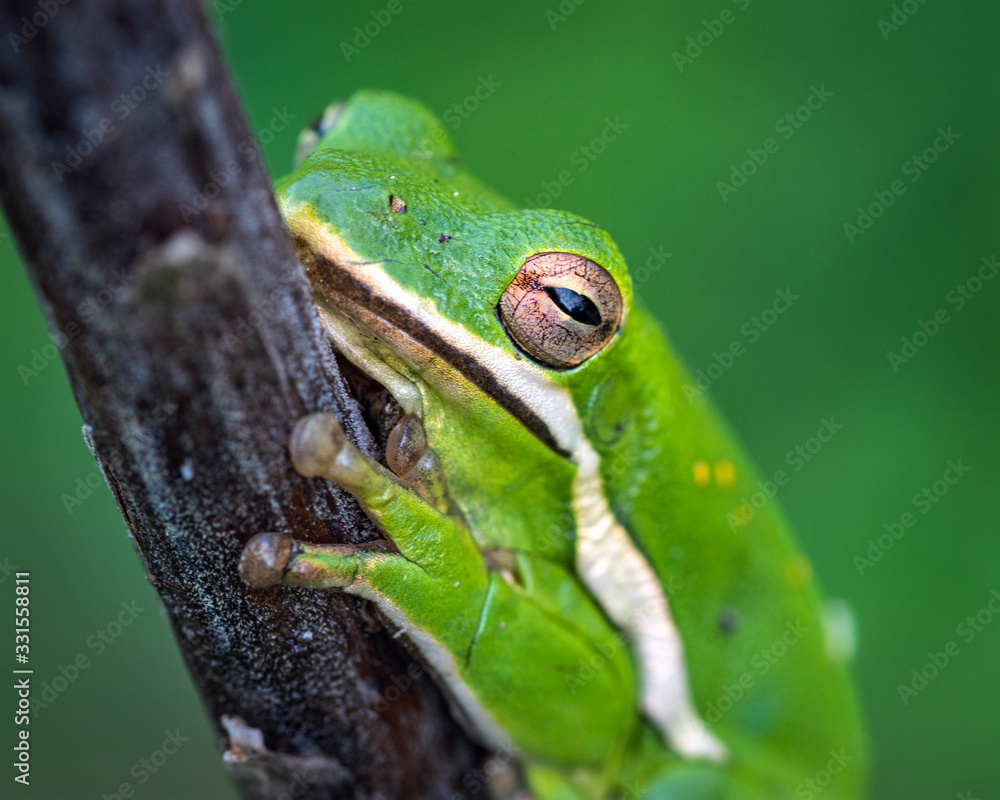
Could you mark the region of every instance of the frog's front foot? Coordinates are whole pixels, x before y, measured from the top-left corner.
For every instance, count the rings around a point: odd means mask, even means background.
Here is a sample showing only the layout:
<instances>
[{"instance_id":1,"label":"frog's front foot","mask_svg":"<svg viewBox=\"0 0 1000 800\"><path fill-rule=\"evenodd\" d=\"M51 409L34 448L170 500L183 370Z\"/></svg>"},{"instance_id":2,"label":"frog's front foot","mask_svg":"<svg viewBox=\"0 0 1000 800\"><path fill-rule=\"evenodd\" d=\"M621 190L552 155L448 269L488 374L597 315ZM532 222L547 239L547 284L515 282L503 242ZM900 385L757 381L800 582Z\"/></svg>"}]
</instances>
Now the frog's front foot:
<instances>
[{"instance_id":1,"label":"frog's front foot","mask_svg":"<svg viewBox=\"0 0 1000 800\"><path fill-rule=\"evenodd\" d=\"M316 545L298 541L277 533L256 534L245 546L239 564L240 576L250 585L258 588L286 584L316 588L349 588L369 557L385 554L367 551L352 545ZM378 464L364 455L350 442L336 417L328 413L315 413L305 417L297 423L290 438L289 449L293 466L304 477L320 477L336 482L356 496L383 495L391 480Z\"/></svg>"},{"instance_id":2,"label":"frog's front foot","mask_svg":"<svg viewBox=\"0 0 1000 800\"><path fill-rule=\"evenodd\" d=\"M418 418L405 416L390 439L386 459L409 478L408 471L421 476L412 488L399 476L363 453L348 439L338 419L328 413L315 413L300 419L290 438L289 451L294 468L305 477L320 477L336 483L352 494L375 524L385 533L388 541L354 545L318 545L298 541L276 533L259 533L247 543L240 558L240 574L250 586L263 587L286 584L316 588L339 588L366 596L389 594L401 587L397 582L414 579L406 574L415 569L423 580L464 587L485 583L485 566L467 531L459 522L442 511L434 496L424 497L433 481L426 478L429 451ZM398 553L388 551L394 545Z\"/></svg>"},{"instance_id":3,"label":"frog's front foot","mask_svg":"<svg viewBox=\"0 0 1000 800\"><path fill-rule=\"evenodd\" d=\"M361 552L358 547L350 545L316 545L298 541L279 534L270 532L255 535L244 548L239 563L239 572L245 582L256 588L285 584L314 588L347 588L353 584L364 562L371 553Z\"/></svg>"}]
</instances>

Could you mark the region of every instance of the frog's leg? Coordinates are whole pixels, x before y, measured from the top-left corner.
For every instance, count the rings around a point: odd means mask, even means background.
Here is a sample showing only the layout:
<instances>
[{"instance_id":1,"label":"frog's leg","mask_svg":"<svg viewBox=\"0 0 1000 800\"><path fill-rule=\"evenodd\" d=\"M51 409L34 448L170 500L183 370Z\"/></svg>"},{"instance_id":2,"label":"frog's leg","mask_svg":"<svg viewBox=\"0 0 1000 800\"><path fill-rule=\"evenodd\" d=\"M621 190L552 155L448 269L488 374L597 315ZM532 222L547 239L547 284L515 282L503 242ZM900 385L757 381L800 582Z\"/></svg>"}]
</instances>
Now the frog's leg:
<instances>
[{"instance_id":1,"label":"frog's leg","mask_svg":"<svg viewBox=\"0 0 1000 800\"><path fill-rule=\"evenodd\" d=\"M394 554L370 545L311 545L272 534L262 534L249 541L239 565L244 578L253 586L266 586L281 583L317 588L341 588L377 602L405 632L413 625L425 630L435 626L433 619L396 619L391 610L399 604L388 602L388 594L396 594L407 581L432 594L437 608L445 612L483 604L489 578L480 553L465 528L422 499L391 472L360 452L349 440L333 414L313 414L300 421L291 436L290 451L295 470L307 477L322 477L336 482L349 491L380 529L388 534L399 552ZM456 652L461 643L470 641L476 631L452 624L446 646Z\"/></svg>"},{"instance_id":2,"label":"frog's leg","mask_svg":"<svg viewBox=\"0 0 1000 800\"><path fill-rule=\"evenodd\" d=\"M777 797L783 798L791 796L789 787L774 775L771 780L753 771L729 769L715 765L686 763L677 765L667 770L644 787L641 793L622 794L624 800L641 797L645 800L773 800Z\"/></svg>"},{"instance_id":3,"label":"frog's leg","mask_svg":"<svg viewBox=\"0 0 1000 800\"><path fill-rule=\"evenodd\" d=\"M694 763L660 755L658 760L667 761L669 765L642 777L628 776L605 797L620 800L774 800L775 796L784 797L786 793L765 792L754 780L744 780L728 767L706 763ZM564 772L541 765L528 765L525 770L527 781L535 800L587 800L594 795Z\"/></svg>"},{"instance_id":4,"label":"frog's leg","mask_svg":"<svg viewBox=\"0 0 1000 800\"><path fill-rule=\"evenodd\" d=\"M635 720L632 676L627 653L592 601L572 576L547 562L534 566L548 575L540 584L571 598L567 612L558 614L488 566L462 522L427 500L349 442L334 416L316 413L298 423L289 448L297 471L308 477L322 476L346 488L398 549L398 553L366 545L313 545L270 533L253 537L244 550L239 568L245 580L255 587L288 584L317 588L336 588L371 599L420 652L486 743L522 759L536 757L555 763L599 767L609 762ZM424 482L424 493L433 498L432 482Z\"/></svg>"},{"instance_id":5,"label":"frog's leg","mask_svg":"<svg viewBox=\"0 0 1000 800\"><path fill-rule=\"evenodd\" d=\"M525 768L526 779L534 800L587 800L587 796L579 791L573 784L571 780L560 771L543 766L535 766Z\"/></svg>"},{"instance_id":6,"label":"frog's leg","mask_svg":"<svg viewBox=\"0 0 1000 800\"><path fill-rule=\"evenodd\" d=\"M748 758L731 757L724 764L691 760L672 752L664 752L662 736L654 724L649 723L640 730L629 753L629 759L622 769L619 784L613 796L625 800L771 800L791 798L793 794L791 788L799 779L800 770L788 767L784 762L761 761L755 756Z\"/></svg>"}]
</instances>

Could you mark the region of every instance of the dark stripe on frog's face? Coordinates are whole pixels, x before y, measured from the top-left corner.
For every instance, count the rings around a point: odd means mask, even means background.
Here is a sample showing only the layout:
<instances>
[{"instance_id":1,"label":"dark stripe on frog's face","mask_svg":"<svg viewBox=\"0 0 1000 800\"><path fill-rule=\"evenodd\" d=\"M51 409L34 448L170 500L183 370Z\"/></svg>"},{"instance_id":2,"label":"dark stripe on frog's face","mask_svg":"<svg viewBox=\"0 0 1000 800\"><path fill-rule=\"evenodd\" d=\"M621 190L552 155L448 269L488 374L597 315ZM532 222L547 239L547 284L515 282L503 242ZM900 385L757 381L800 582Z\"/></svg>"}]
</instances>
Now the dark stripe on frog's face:
<instances>
[{"instance_id":1,"label":"dark stripe on frog's face","mask_svg":"<svg viewBox=\"0 0 1000 800\"><path fill-rule=\"evenodd\" d=\"M500 377L472 352L462 348L433 326L432 321L415 316L412 311L390 297L376 294L356 271L337 262L319 249L305 236L293 235L294 244L311 280L322 287L329 298L319 297L318 302L329 304L332 310L348 311L357 308L372 314L392 328L402 332L448 364L514 417L530 432L544 444L562 457L569 458L573 454L561 444L544 419L520 396L508 388ZM376 265L380 262L355 262L352 266Z\"/></svg>"}]
</instances>

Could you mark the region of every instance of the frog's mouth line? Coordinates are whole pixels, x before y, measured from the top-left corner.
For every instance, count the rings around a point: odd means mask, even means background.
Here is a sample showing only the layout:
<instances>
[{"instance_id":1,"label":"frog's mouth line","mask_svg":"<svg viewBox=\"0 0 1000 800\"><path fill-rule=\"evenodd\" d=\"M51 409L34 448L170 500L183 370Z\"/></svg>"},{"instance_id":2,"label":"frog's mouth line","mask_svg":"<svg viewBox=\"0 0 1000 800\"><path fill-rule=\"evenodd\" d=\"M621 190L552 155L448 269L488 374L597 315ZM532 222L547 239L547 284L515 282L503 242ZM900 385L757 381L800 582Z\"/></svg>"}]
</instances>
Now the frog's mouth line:
<instances>
[{"instance_id":1,"label":"frog's mouth line","mask_svg":"<svg viewBox=\"0 0 1000 800\"><path fill-rule=\"evenodd\" d=\"M377 338L398 355L424 369L440 375L442 363L483 392L514 417L544 444L563 457L572 457L571 449L563 445L544 418L519 395L510 389L493 368L453 342L429 322L401 304L372 290L358 273L358 267L371 266L380 270L379 262L356 262L347 267L317 250L307 238L295 235L292 240L313 286L323 290L313 294L329 331L331 318L342 320L348 316L364 331ZM378 396L378 377L367 373L355 363L352 388L368 399ZM350 360L350 355L341 349L342 361ZM395 400L405 408L407 404L401 397ZM380 386L392 395L392 387ZM370 382L363 381L358 373L365 375Z\"/></svg>"}]
</instances>

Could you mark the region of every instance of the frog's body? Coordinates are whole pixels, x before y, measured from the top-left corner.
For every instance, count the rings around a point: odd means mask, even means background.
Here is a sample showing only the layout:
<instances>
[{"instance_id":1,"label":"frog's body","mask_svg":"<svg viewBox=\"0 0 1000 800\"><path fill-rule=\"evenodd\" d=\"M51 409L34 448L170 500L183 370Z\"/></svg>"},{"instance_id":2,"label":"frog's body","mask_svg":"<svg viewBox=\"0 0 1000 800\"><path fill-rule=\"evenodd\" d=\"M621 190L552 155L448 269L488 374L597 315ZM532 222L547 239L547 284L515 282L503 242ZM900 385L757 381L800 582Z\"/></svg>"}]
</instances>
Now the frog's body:
<instances>
[{"instance_id":1,"label":"frog's body","mask_svg":"<svg viewBox=\"0 0 1000 800\"><path fill-rule=\"evenodd\" d=\"M242 568L250 581L340 588L372 599L426 661L478 738L519 757L539 798L600 798L634 793L653 798L788 798L823 770L836 771L824 797L857 798L861 791L864 757L852 693L843 667L830 657L806 563L792 547L774 501L750 514L741 500L757 491L756 476L710 408L684 397L685 375L652 319L634 303L624 261L606 232L561 211L516 210L461 169L438 122L420 106L390 94L362 93L327 113L312 154L276 191L311 282L321 315L338 352L393 395L399 411L380 416L387 468L359 454L329 415L307 417L292 436L292 459L303 474L321 475L346 486L399 550L399 554L345 547L312 547L269 535L248 546ZM532 318L521 333L511 313L528 307L509 293L525 271L544 267L566 276L579 295L537 295L549 315L537 340ZM573 349L577 332L596 330L598 318L608 333L589 349ZM571 335L544 326L564 312ZM552 344L569 341L569 355Z\"/></svg>"}]
</instances>

